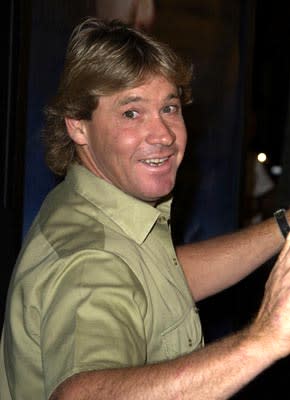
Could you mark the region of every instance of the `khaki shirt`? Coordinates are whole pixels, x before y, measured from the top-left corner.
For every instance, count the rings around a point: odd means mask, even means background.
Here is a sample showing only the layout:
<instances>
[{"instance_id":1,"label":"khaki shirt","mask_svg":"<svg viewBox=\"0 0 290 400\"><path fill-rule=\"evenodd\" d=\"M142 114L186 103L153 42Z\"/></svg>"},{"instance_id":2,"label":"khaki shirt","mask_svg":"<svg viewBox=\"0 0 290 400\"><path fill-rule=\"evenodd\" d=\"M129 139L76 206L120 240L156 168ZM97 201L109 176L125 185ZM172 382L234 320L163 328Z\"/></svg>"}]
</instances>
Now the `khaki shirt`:
<instances>
[{"instance_id":1,"label":"khaki shirt","mask_svg":"<svg viewBox=\"0 0 290 400\"><path fill-rule=\"evenodd\" d=\"M199 317L174 250L170 232L169 216L170 202L164 203L156 208L123 193L115 187L96 177L83 167L75 165L70 168L66 179L48 195L25 240L10 285L0 353L0 400L21 399L46 399L61 382L71 375L83 371L142 365L173 359L189 352L203 345L203 341Z\"/></svg>"}]
</instances>

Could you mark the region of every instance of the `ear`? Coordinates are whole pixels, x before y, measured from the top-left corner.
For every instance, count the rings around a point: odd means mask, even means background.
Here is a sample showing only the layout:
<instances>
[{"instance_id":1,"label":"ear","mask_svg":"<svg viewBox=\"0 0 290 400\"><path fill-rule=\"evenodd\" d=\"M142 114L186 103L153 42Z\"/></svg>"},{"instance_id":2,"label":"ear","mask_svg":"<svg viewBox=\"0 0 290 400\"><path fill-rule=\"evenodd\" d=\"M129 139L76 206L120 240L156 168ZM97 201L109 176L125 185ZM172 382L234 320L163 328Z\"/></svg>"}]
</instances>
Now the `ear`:
<instances>
[{"instance_id":1,"label":"ear","mask_svg":"<svg viewBox=\"0 0 290 400\"><path fill-rule=\"evenodd\" d=\"M85 133L86 131L83 120L78 120L69 118L65 118L65 121L68 134L75 143L79 145L83 145L87 144L87 138Z\"/></svg>"}]
</instances>

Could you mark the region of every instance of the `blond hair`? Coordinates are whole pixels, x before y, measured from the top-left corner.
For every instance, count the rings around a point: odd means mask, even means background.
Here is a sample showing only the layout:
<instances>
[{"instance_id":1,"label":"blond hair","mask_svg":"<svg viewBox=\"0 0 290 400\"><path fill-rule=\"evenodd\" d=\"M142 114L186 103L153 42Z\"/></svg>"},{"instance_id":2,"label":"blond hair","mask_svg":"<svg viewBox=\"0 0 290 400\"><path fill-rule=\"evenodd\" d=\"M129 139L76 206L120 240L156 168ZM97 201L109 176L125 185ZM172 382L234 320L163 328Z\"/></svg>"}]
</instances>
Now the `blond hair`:
<instances>
[{"instance_id":1,"label":"blond hair","mask_svg":"<svg viewBox=\"0 0 290 400\"><path fill-rule=\"evenodd\" d=\"M65 175L70 162L77 162L78 158L74 143L66 132L65 117L80 120L90 120L93 112L97 108L99 96L108 95L120 90L137 86L150 75L162 75L179 87L181 100L185 104L191 101L191 68L182 61L167 45L156 40L149 35L135 29L117 20L105 21L92 18L87 18L73 30L67 49L64 68L60 82L59 89L53 102L45 109L46 123L43 132L43 137L46 148L46 161L49 168L57 175Z\"/></svg>"}]
</instances>

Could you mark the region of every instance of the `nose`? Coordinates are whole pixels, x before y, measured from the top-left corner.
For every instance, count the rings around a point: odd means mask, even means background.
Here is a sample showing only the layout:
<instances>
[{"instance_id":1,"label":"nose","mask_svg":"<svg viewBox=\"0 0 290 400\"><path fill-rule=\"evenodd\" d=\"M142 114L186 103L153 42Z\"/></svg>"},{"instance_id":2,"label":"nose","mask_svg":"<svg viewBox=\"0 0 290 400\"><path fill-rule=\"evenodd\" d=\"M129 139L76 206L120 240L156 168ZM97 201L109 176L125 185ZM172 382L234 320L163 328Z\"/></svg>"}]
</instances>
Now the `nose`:
<instances>
[{"instance_id":1,"label":"nose","mask_svg":"<svg viewBox=\"0 0 290 400\"><path fill-rule=\"evenodd\" d=\"M150 144L159 144L165 146L170 146L175 142L176 138L176 136L174 132L167 122L163 120L161 116L158 116L152 120L148 131L147 138L147 142Z\"/></svg>"}]
</instances>

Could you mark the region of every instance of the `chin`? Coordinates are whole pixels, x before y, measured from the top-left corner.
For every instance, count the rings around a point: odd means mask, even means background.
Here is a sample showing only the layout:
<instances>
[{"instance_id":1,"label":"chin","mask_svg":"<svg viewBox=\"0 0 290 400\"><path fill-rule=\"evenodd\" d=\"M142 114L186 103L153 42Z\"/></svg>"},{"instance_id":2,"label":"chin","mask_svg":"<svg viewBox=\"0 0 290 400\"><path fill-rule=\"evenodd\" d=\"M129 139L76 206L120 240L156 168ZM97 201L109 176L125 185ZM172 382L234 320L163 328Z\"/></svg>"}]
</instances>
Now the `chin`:
<instances>
[{"instance_id":1,"label":"chin","mask_svg":"<svg viewBox=\"0 0 290 400\"><path fill-rule=\"evenodd\" d=\"M131 194L135 197L143 201L151 203L155 203L159 201L163 198L168 196L171 194L174 187L175 179L168 179L166 183L164 180L161 182L156 181L150 184L148 182L142 186L136 184L135 188L130 188L136 190L131 190ZM144 184L144 179L143 182Z\"/></svg>"},{"instance_id":2,"label":"chin","mask_svg":"<svg viewBox=\"0 0 290 400\"><path fill-rule=\"evenodd\" d=\"M142 197L140 196L139 198L144 201L150 203L156 203L160 201L161 199L172 196L171 195L173 187L169 190L164 191L160 191L153 193L154 192L148 193L143 193Z\"/></svg>"}]
</instances>

